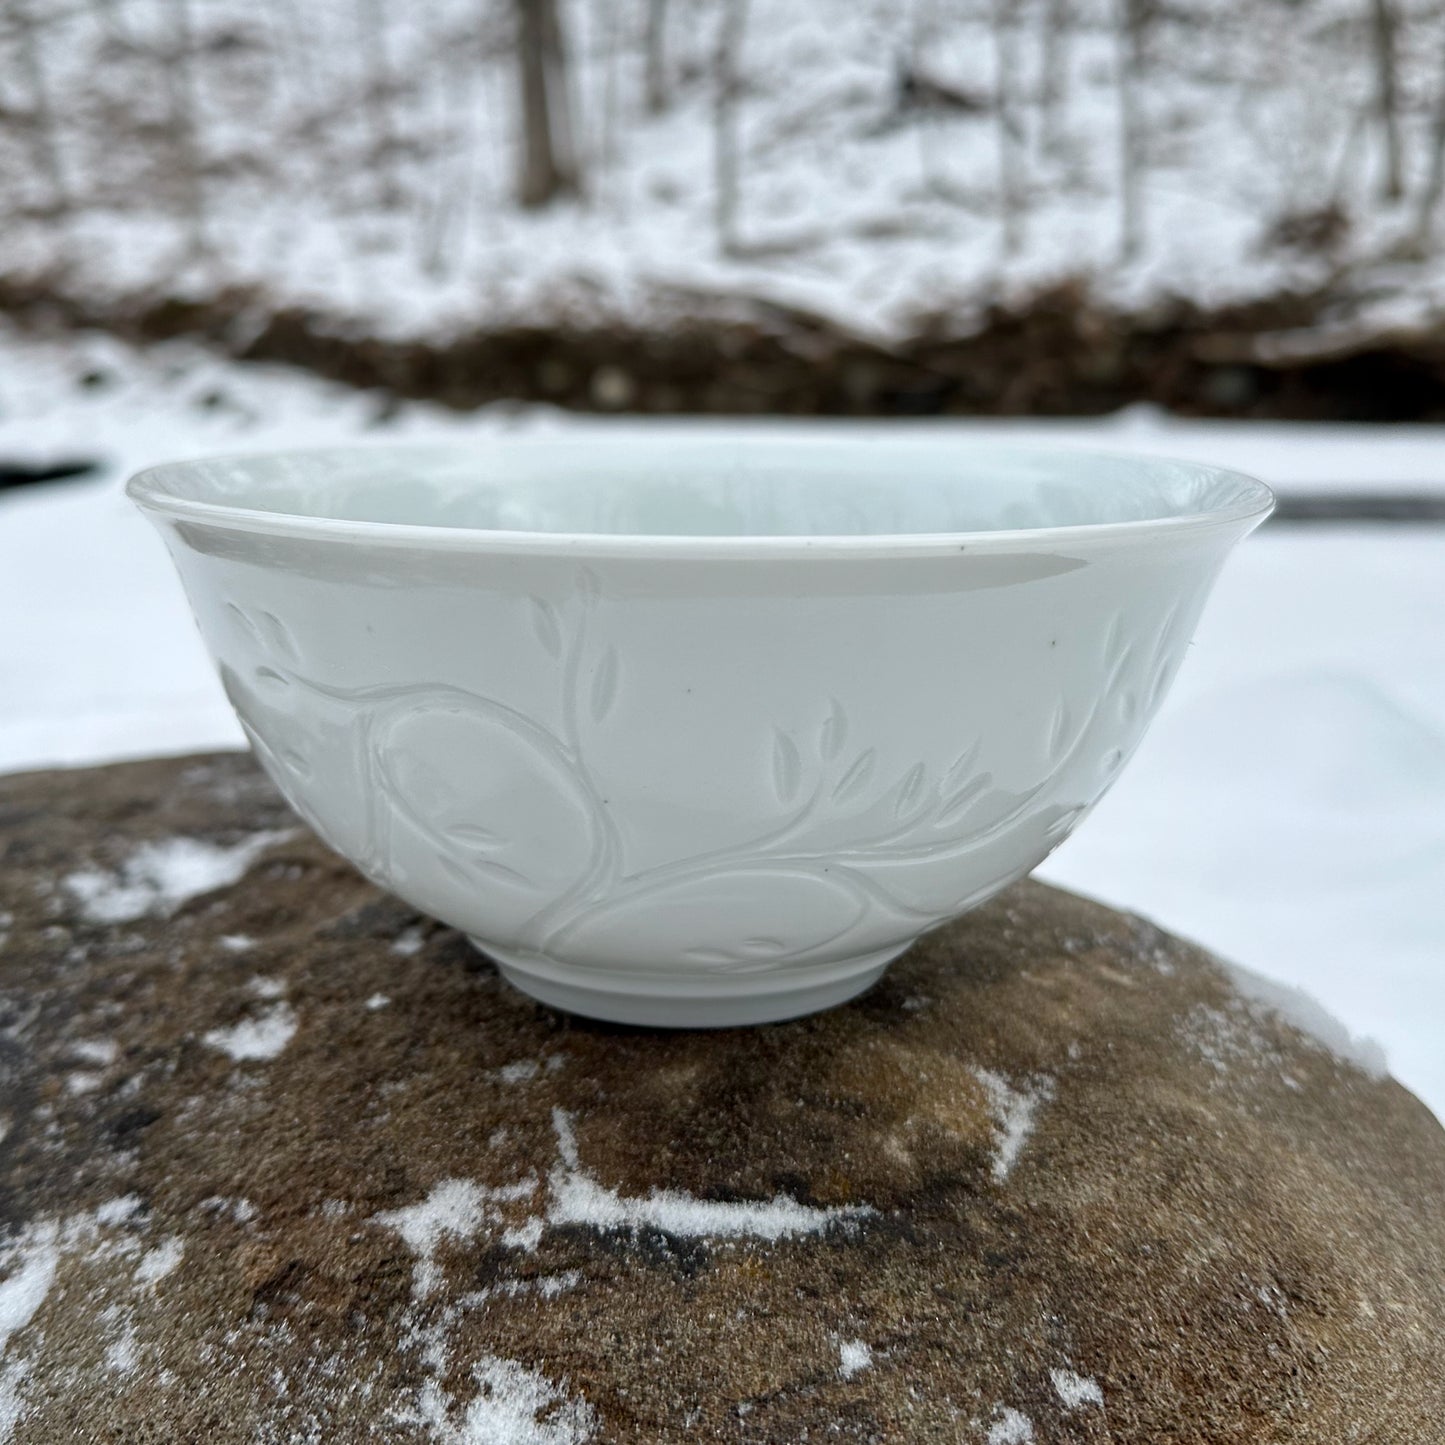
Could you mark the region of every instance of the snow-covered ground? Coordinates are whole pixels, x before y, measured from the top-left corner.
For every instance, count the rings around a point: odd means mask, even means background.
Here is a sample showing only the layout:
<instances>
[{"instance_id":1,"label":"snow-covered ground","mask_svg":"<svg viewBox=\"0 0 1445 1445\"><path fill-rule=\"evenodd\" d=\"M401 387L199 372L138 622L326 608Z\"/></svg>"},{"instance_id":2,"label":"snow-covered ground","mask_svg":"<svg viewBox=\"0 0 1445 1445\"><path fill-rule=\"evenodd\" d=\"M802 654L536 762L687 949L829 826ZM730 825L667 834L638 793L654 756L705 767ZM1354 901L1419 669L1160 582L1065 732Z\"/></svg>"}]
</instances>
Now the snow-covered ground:
<instances>
[{"instance_id":1,"label":"snow-covered ground","mask_svg":"<svg viewBox=\"0 0 1445 1445\"><path fill-rule=\"evenodd\" d=\"M819 311L850 328L897 336L923 311L965 327L980 307L1071 278L1125 307L1176 294L1206 305L1331 282L1370 327L1410 326L1445 312L1445 255L1417 231L1428 196L1443 14L1435 0L1395 7L1403 196L1384 201L1384 130L1375 116L1369 5L1350 0L1244 7L1231 0L1186 0L1134 8L1144 20L1134 63L1115 0L749 0L665 0L660 113L646 105L647 0L560 0L583 197L533 212L516 207L520 148L512 5L445 0L423 5L234 0L108 0L103 4L21 8L0 33L1 277L42 276L87 300L258 289L270 304L298 304L373 333L443 337L452 330L569 318L665 318L709 297L755 296ZM726 14L744 15L738 58L736 217L726 229L718 221L718 38Z\"/></svg>"},{"instance_id":2,"label":"snow-covered ground","mask_svg":"<svg viewBox=\"0 0 1445 1445\"><path fill-rule=\"evenodd\" d=\"M1045 877L1143 912L1252 968L1309 990L1350 1026L1383 1042L1395 1073L1445 1117L1445 527L1265 527L1234 556L1214 597L1182 674L1143 748L1093 818L1043 869ZM42 344L0 333L0 458L42 461L77 455L105 458L103 477L0 494L0 770L241 744L242 739L200 646L163 549L118 490L125 471L163 457L266 446L579 425L550 412L494 410L469 418L409 405L381 425L381 401L280 370L235 367L182 347L139 356L103 337ZM1259 473L1281 488L1445 489L1445 429L1171 422L1144 412L1089 423L924 423L959 439L1025 436L1218 460ZM77 378L98 372L109 379L81 387Z\"/></svg>"}]
</instances>

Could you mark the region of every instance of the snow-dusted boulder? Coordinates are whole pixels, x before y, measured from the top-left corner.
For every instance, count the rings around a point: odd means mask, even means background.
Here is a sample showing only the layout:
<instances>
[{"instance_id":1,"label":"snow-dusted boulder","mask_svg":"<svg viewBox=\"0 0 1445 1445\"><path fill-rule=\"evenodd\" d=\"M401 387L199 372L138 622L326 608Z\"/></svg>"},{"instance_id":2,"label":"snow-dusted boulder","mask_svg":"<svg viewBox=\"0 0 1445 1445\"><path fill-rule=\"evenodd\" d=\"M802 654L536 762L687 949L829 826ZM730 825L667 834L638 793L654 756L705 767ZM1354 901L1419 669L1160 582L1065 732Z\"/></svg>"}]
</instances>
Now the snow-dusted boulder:
<instances>
[{"instance_id":1,"label":"snow-dusted boulder","mask_svg":"<svg viewBox=\"0 0 1445 1445\"><path fill-rule=\"evenodd\" d=\"M1346 1034L1294 996L1239 976L1140 920L1028 883L925 942L864 999L828 1015L752 1031L666 1035L569 1021L510 991L462 939L385 898L295 824L247 758L232 755L0 778L0 1441L529 1443L736 1440L1043 1442L1438 1442L1445 1405L1445 1131Z\"/></svg>"}]
</instances>

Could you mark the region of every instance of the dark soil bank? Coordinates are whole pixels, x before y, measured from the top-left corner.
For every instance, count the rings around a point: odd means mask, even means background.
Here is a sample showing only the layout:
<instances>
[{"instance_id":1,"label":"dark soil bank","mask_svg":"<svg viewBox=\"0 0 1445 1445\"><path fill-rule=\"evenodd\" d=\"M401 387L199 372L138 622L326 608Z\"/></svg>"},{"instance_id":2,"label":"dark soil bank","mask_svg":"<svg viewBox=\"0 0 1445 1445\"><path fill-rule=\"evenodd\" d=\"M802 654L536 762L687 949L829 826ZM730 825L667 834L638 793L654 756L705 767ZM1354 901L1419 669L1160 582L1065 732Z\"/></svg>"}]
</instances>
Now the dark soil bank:
<instances>
[{"instance_id":1,"label":"dark soil bank","mask_svg":"<svg viewBox=\"0 0 1445 1445\"><path fill-rule=\"evenodd\" d=\"M993 307L964 333L953 318L924 321L911 339L891 346L855 335L816 315L759 302L700 303L667 322L641 328L622 323L474 331L440 341L383 339L349 331L333 318L304 309L272 306L257 292L229 292L199 302L155 295L120 303L87 301L37 283L0 280L0 312L28 325L98 326L139 342L186 336L203 338L239 358L291 364L345 383L466 409L504 399L550 403L582 411L661 414L898 416L1096 414L1144 401L1187 415L1370 421L1445 420L1445 335L1360 339L1337 345L1272 350L1262 339L1316 325L1326 312L1323 298L1301 295L1208 312L1183 302L1128 314L1101 307L1074 287L1058 287L1017 308Z\"/></svg>"}]
</instances>

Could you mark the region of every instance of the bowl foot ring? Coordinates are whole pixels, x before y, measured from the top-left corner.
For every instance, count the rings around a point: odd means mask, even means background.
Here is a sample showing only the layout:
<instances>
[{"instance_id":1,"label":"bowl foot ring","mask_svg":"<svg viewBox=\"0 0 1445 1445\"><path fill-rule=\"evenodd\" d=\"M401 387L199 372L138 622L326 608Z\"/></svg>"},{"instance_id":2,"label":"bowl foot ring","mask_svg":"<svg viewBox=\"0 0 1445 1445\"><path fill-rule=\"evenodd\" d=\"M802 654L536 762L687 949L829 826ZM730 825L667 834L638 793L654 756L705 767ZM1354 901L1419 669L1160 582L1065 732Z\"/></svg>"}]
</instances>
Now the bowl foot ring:
<instances>
[{"instance_id":1,"label":"bowl foot ring","mask_svg":"<svg viewBox=\"0 0 1445 1445\"><path fill-rule=\"evenodd\" d=\"M503 978L517 990L552 1008L603 1021L658 1028L724 1028L775 1022L815 1013L846 1002L871 988L891 962L910 947L913 940L865 955L790 971L786 968L768 974L703 974L681 982L608 973L603 969L563 964L541 955L497 948L473 936L470 942L496 964Z\"/></svg>"}]
</instances>

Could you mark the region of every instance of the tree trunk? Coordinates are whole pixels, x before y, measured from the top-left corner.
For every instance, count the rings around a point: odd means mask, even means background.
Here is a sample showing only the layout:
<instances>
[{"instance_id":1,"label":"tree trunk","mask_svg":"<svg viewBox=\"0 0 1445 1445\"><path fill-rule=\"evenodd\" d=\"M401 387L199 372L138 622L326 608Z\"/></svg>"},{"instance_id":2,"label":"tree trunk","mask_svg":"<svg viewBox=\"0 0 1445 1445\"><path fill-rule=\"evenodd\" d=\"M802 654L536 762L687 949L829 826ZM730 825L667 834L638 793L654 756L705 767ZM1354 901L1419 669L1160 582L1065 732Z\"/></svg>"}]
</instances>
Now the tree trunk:
<instances>
[{"instance_id":1,"label":"tree trunk","mask_svg":"<svg viewBox=\"0 0 1445 1445\"><path fill-rule=\"evenodd\" d=\"M1043 147L1050 152L1058 150L1063 138L1064 130L1062 116L1067 104L1069 87L1070 43L1071 17L1069 11L1069 0L1047 0L1044 12L1039 91Z\"/></svg>"},{"instance_id":2,"label":"tree trunk","mask_svg":"<svg viewBox=\"0 0 1445 1445\"><path fill-rule=\"evenodd\" d=\"M667 0L647 0L645 36L645 102L648 113L654 115L662 114L667 108L669 96L666 55L666 24Z\"/></svg>"},{"instance_id":3,"label":"tree trunk","mask_svg":"<svg viewBox=\"0 0 1445 1445\"><path fill-rule=\"evenodd\" d=\"M1390 0L1371 0L1372 35L1376 73L1376 103L1385 145L1385 174L1381 192L1386 200L1399 200L1403 193L1403 170L1398 108L1398 70L1396 54L1396 16Z\"/></svg>"},{"instance_id":4,"label":"tree trunk","mask_svg":"<svg viewBox=\"0 0 1445 1445\"><path fill-rule=\"evenodd\" d=\"M1434 230L1435 214L1445 188L1445 68L1443 66L1436 95L1430 137L1429 167L1423 190L1419 198L1416 215L1415 234L1417 248L1423 253L1428 248Z\"/></svg>"},{"instance_id":5,"label":"tree trunk","mask_svg":"<svg viewBox=\"0 0 1445 1445\"><path fill-rule=\"evenodd\" d=\"M566 64L562 34L554 0L517 0L519 70L522 126L522 149L519 200L524 207L542 207L558 197L578 193L579 179L573 144Z\"/></svg>"},{"instance_id":6,"label":"tree trunk","mask_svg":"<svg viewBox=\"0 0 1445 1445\"><path fill-rule=\"evenodd\" d=\"M195 67L195 45L191 21L190 0L170 0L173 22L174 52L165 65L172 134L177 152L177 174L182 190L182 205L188 227L192 255L199 255L207 251L204 179L200 144Z\"/></svg>"},{"instance_id":7,"label":"tree trunk","mask_svg":"<svg viewBox=\"0 0 1445 1445\"><path fill-rule=\"evenodd\" d=\"M397 167L398 148L392 112L392 82L385 32L387 8L382 0L356 0L356 21L363 63L363 104L371 134L371 163L379 182L377 193L383 205L395 207L401 203L402 193Z\"/></svg>"},{"instance_id":8,"label":"tree trunk","mask_svg":"<svg viewBox=\"0 0 1445 1445\"><path fill-rule=\"evenodd\" d=\"M48 80L36 31L35 17L28 6L14 14L14 28L19 44L21 61L30 90L31 110L31 136L34 166L50 191L50 210L58 216L70 210L71 200L59 143L59 136Z\"/></svg>"},{"instance_id":9,"label":"tree trunk","mask_svg":"<svg viewBox=\"0 0 1445 1445\"><path fill-rule=\"evenodd\" d=\"M936 193L942 188L935 120L936 107L926 103L914 107L914 125L918 146L921 185L927 193ZM931 0L911 0L908 37L908 69L911 76L922 74L924 56L930 43L936 39L937 25Z\"/></svg>"},{"instance_id":10,"label":"tree trunk","mask_svg":"<svg viewBox=\"0 0 1445 1445\"><path fill-rule=\"evenodd\" d=\"M995 118L999 165L998 192L1002 245L1006 257L1015 253L1023 243L1023 224L1020 200L1023 160L1023 138L1016 106L1016 84L1011 13L1011 0L993 0L992 23L996 67Z\"/></svg>"},{"instance_id":11,"label":"tree trunk","mask_svg":"<svg viewBox=\"0 0 1445 1445\"><path fill-rule=\"evenodd\" d=\"M726 254L735 254L742 248L737 230L741 196L739 114L740 82L740 59L747 19L747 0L725 0L719 26L715 62L714 123L715 223L720 249Z\"/></svg>"},{"instance_id":12,"label":"tree trunk","mask_svg":"<svg viewBox=\"0 0 1445 1445\"><path fill-rule=\"evenodd\" d=\"M1117 40L1120 123L1120 257L1127 261L1136 256L1142 247L1144 223L1141 190L1144 138L1140 90L1144 68L1145 0L1118 0Z\"/></svg>"}]
</instances>

